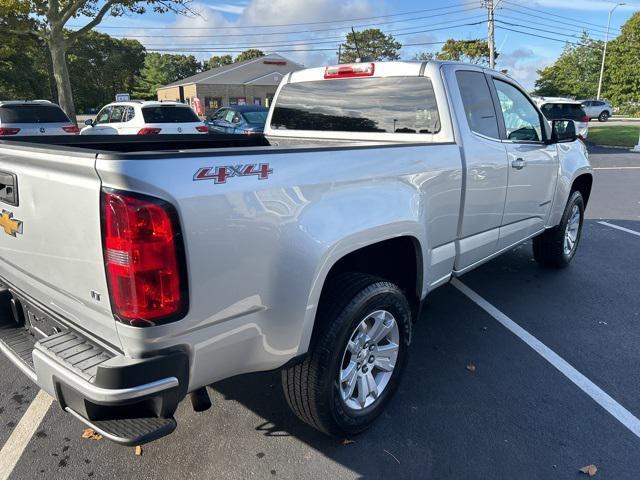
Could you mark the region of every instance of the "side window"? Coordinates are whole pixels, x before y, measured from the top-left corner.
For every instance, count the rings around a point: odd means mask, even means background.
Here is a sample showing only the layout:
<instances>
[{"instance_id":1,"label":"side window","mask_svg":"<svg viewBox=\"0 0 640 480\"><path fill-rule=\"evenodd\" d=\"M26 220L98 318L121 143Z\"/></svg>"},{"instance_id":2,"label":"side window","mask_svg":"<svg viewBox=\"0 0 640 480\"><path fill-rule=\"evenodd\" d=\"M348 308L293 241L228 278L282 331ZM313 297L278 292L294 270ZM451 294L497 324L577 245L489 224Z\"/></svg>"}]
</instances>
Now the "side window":
<instances>
[{"instance_id":1,"label":"side window","mask_svg":"<svg viewBox=\"0 0 640 480\"><path fill-rule=\"evenodd\" d=\"M109 123L109 119L111 110L111 107L105 107L100 111L96 117L96 119L95 123L98 124L102 124Z\"/></svg>"},{"instance_id":2,"label":"side window","mask_svg":"<svg viewBox=\"0 0 640 480\"><path fill-rule=\"evenodd\" d=\"M123 119L123 122L128 122L134 118L135 116L135 111L133 107L127 107L126 110L125 115Z\"/></svg>"},{"instance_id":3,"label":"side window","mask_svg":"<svg viewBox=\"0 0 640 480\"><path fill-rule=\"evenodd\" d=\"M236 112L234 116L233 115L232 123L236 124L241 122L241 116L240 114Z\"/></svg>"},{"instance_id":4,"label":"side window","mask_svg":"<svg viewBox=\"0 0 640 480\"><path fill-rule=\"evenodd\" d=\"M494 78L494 81L506 129L506 139L514 141L532 141L537 142L542 140L542 126L538 112L524 94L515 87L510 84Z\"/></svg>"},{"instance_id":5,"label":"side window","mask_svg":"<svg viewBox=\"0 0 640 480\"><path fill-rule=\"evenodd\" d=\"M214 117L214 120L217 120L221 121L225 118L227 111L226 109L222 109L217 112Z\"/></svg>"},{"instance_id":6,"label":"side window","mask_svg":"<svg viewBox=\"0 0 640 480\"><path fill-rule=\"evenodd\" d=\"M499 133L496 114L493 101L485 75L481 72L467 71L457 71L456 76L462 99L468 124L472 131L490 138L499 139Z\"/></svg>"},{"instance_id":7,"label":"side window","mask_svg":"<svg viewBox=\"0 0 640 480\"><path fill-rule=\"evenodd\" d=\"M109 123L119 123L123 121L123 117L126 109L126 107L124 106L117 105L112 107L111 112Z\"/></svg>"},{"instance_id":8,"label":"side window","mask_svg":"<svg viewBox=\"0 0 640 480\"><path fill-rule=\"evenodd\" d=\"M232 123L236 113L234 111L230 110L228 112L227 110L225 117L225 121Z\"/></svg>"}]
</instances>

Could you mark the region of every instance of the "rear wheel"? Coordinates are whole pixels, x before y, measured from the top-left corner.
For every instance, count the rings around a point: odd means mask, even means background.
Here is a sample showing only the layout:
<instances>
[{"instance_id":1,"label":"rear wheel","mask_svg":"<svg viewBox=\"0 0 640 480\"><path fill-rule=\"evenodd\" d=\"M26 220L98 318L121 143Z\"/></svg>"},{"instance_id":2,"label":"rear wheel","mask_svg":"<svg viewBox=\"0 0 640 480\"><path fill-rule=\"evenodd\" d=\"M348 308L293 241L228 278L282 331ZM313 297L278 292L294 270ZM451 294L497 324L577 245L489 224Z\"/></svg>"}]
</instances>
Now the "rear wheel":
<instances>
[{"instance_id":1,"label":"rear wheel","mask_svg":"<svg viewBox=\"0 0 640 480\"><path fill-rule=\"evenodd\" d=\"M610 115L608 111L602 111L598 117L598 120L601 122L605 122L609 119Z\"/></svg>"},{"instance_id":2,"label":"rear wheel","mask_svg":"<svg viewBox=\"0 0 640 480\"><path fill-rule=\"evenodd\" d=\"M543 266L559 268L566 267L571 261L576 252L581 236L582 227L584 219L584 201L580 191L574 191L570 196L569 200L565 208L560 224L552 229L549 229L533 239L533 251L535 260Z\"/></svg>"},{"instance_id":3,"label":"rear wheel","mask_svg":"<svg viewBox=\"0 0 640 480\"><path fill-rule=\"evenodd\" d=\"M336 277L323 293L316 320L320 329L315 333L309 353L302 363L283 370L282 377L284 392L290 407L301 420L330 435L349 435L356 434L366 429L382 411L396 389L404 367L411 333L411 311L406 298L395 284L367 275L352 273Z\"/></svg>"}]
</instances>

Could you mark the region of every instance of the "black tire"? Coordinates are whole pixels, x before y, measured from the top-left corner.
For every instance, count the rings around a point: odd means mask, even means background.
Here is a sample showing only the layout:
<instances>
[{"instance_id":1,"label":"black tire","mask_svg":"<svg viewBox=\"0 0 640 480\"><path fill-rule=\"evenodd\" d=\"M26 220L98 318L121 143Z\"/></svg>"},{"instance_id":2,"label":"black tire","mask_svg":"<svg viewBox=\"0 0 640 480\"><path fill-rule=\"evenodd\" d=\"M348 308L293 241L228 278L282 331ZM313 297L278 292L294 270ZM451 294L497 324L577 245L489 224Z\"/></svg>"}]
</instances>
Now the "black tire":
<instances>
[{"instance_id":1,"label":"black tire","mask_svg":"<svg viewBox=\"0 0 640 480\"><path fill-rule=\"evenodd\" d=\"M327 434L335 436L345 436L357 434L365 430L381 413L397 388L405 364L411 337L411 310L406 298L396 285L373 276L356 273L347 273L336 276L327 287L321 298L316 319L318 330L314 333L308 354L303 362L282 370L282 380L285 397L292 410L302 421ZM351 336L360 323L368 314L384 308L395 317L400 333L398 355L392 375L382 393L372 404L361 410L354 410L347 405L341 396L337 379L342 364L344 351Z\"/></svg>"},{"instance_id":2,"label":"black tire","mask_svg":"<svg viewBox=\"0 0 640 480\"><path fill-rule=\"evenodd\" d=\"M605 122L609 119L610 115L611 114L607 111L604 111L599 114L598 119L599 122Z\"/></svg>"},{"instance_id":3,"label":"black tire","mask_svg":"<svg viewBox=\"0 0 640 480\"><path fill-rule=\"evenodd\" d=\"M584 219L584 199L579 191L573 191L570 196L564 211L560 224L553 228L547 230L533 239L533 252L535 260L542 266L554 268L563 268L568 266L576 252L579 245ZM567 253L564 248L567 226L575 205L579 209L580 217L576 240L571 250Z\"/></svg>"}]
</instances>

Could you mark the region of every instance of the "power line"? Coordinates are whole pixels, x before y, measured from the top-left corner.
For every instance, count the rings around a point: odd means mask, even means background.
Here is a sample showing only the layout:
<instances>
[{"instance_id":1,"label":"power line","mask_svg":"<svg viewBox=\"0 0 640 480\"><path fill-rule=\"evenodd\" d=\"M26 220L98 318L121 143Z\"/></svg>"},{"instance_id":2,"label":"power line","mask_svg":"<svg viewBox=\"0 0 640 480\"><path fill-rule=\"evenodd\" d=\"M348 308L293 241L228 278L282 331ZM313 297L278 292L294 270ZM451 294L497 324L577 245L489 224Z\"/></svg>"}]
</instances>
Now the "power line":
<instances>
[{"instance_id":1,"label":"power line","mask_svg":"<svg viewBox=\"0 0 640 480\"><path fill-rule=\"evenodd\" d=\"M186 35L182 34L176 35L127 35L123 34L113 35L109 35L115 38L206 38L215 38L244 37L261 36L284 35L303 33L324 32L346 30L352 26L344 27L340 27L327 29L301 30L281 32L270 32L258 33L236 34L202 35ZM402 20L369 24L353 25L354 28L358 29L366 27L408 22L460 13L465 12L471 12L482 9L482 7L475 7L471 9L464 9L435 15L431 15ZM211 30L208 28L192 28L189 30ZM450 22L459 21L463 19L450 20Z\"/></svg>"},{"instance_id":2,"label":"power line","mask_svg":"<svg viewBox=\"0 0 640 480\"><path fill-rule=\"evenodd\" d=\"M512 21L525 21L530 24L544 26L548 26L548 24L542 22L538 22L528 19L515 18L502 14L499 18L506 19ZM601 40L595 37L603 36L603 34L598 34L594 35L593 33L588 30L579 28L574 28L562 27L566 30L581 34L586 32L593 38L597 40Z\"/></svg>"},{"instance_id":3,"label":"power line","mask_svg":"<svg viewBox=\"0 0 640 480\"><path fill-rule=\"evenodd\" d=\"M504 2L519 8L532 11L543 14L549 16L572 21L592 26L604 31L607 27L605 25L597 24L584 21L578 21L570 17L560 15L552 13L541 11L537 9L518 4L509 0L503 0ZM621 29L613 28L616 30L620 30Z\"/></svg>"},{"instance_id":4,"label":"power line","mask_svg":"<svg viewBox=\"0 0 640 480\"><path fill-rule=\"evenodd\" d=\"M553 14L516 4L507 0L502 0L515 8L507 7L503 7L504 9L516 12L520 14L538 18L548 21L553 21L557 23L562 23L576 27L590 26L591 30L597 30L605 34L606 28L592 23L576 20L572 18ZM514 10L514 8L519 9L524 9L535 12L537 14L533 14L526 12L522 12L518 10ZM560 22L554 18L547 18L550 17L556 17L564 20L564 22ZM615 28L611 30L621 30Z\"/></svg>"},{"instance_id":5,"label":"power line","mask_svg":"<svg viewBox=\"0 0 640 480\"><path fill-rule=\"evenodd\" d=\"M216 30L226 29L244 29L285 27L327 24L345 23L364 20L370 20L382 18L389 18L420 13L444 10L454 8L459 8L460 6L477 5L477 1L471 1L459 5L455 5L410 11L393 14L337 20L331 20L315 22L307 22L283 24L257 25L231 26L211 27ZM146 27L146 29L160 29L164 30L171 29L193 29L193 27ZM123 29L132 27L110 26L102 26L101 28ZM70 28L81 28L83 25L69 25Z\"/></svg>"},{"instance_id":6,"label":"power line","mask_svg":"<svg viewBox=\"0 0 640 480\"><path fill-rule=\"evenodd\" d=\"M574 42L564 39L559 39L541 35L539 34L531 33L502 26L499 26L500 29L522 34L527 35L533 37L545 39L563 43L566 44L570 44L576 46L584 46L588 48L596 48L600 49L600 47L594 46L585 45L580 43Z\"/></svg>"},{"instance_id":7,"label":"power line","mask_svg":"<svg viewBox=\"0 0 640 480\"><path fill-rule=\"evenodd\" d=\"M224 44L225 47L230 48L240 48L247 49L251 48L262 49L266 49L270 47L287 47L328 44L337 44L336 40L321 40L317 41L313 41L298 43L281 43L286 41L270 44L266 43L238 45L239 44ZM427 33L435 31L446 30L468 26L473 26L483 24L485 21L479 21L475 22L471 22L447 26L401 33L396 36L416 35L422 33ZM338 37L338 43L344 41L344 37Z\"/></svg>"},{"instance_id":8,"label":"power line","mask_svg":"<svg viewBox=\"0 0 640 480\"><path fill-rule=\"evenodd\" d=\"M447 24L447 26L441 29L458 28L462 26L475 25L483 22L479 22L455 23L467 20L477 20L485 17L483 16L475 16L466 18L428 24L418 25L410 27L406 27L396 30L385 31L384 34L392 34L398 36L402 36L427 32L432 30L405 31L412 29L430 27L434 27ZM259 43L264 46L291 45L297 44L293 42L329 43L336 41L344 42L345 36L337 37L325 37L303 38L291 38L280 40L261 42ZM243 46L243 44L229 44L225 42L225 45L231 48L238 46ZM152 38L166 38L161 36L152 36ZM189 36L183 37L179 36L176 38L192 38ZM201 38L208 38L207 35ZM457 23L453 25L448 24Z\"/></svg>"}]
</instances>

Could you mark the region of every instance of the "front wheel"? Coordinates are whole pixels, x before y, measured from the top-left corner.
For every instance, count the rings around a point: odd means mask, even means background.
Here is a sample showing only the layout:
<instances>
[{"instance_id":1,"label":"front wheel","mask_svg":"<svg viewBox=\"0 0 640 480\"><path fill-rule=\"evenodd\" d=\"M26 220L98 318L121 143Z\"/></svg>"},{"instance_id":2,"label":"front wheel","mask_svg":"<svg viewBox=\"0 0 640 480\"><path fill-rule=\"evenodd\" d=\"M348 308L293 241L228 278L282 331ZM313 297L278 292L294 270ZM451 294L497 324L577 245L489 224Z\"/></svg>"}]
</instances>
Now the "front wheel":
<instances>
[{"instance_id":1,"label":"front wheel","mask_svg":"<svg viewBox=\"0 0 640 480\"><path fill-rule=\"evenodd\" d=\"M542 265L547 267L562 268L567 266L571 261L576 252L581 237L581 233L584 219L584 199L579 191L574 191L570 196L564 211L560 224L553 228L547 230L533 239L533 251L535 260Z\"/></svg>"},{"instance_id":2,"label":"front wheel","mask_svg":"<svg viewBox=\"0 0 640 480\"><path fill-rule=\"evenodd\" d=\"M602 111L598 117L598 120L601 122L605 122L609 119L610 115L609 112L605 111Z\"/></svg>"},{"instance_id":3,"label":"front wheel","mask_svg":"<svg viewBox=\"0 0 640 480\"><path fill-rule=\"evenodd\" d=\"M378 278L357 273L348 273L335 278L322 296L316 320L318 329L313 338L309 353L302 363L283 370L282 379L285 396L294 413L303 421L325 433L337 436L352 435L362 432L380 415L396 389L404 367L411 334L411 310L405 297L396 285Z\"/></svg>"}]
</instances>

